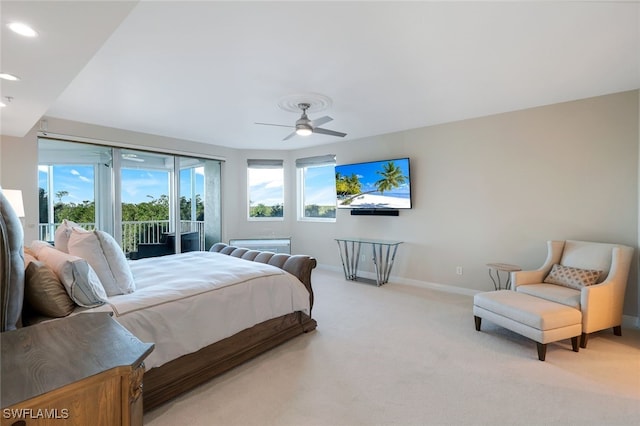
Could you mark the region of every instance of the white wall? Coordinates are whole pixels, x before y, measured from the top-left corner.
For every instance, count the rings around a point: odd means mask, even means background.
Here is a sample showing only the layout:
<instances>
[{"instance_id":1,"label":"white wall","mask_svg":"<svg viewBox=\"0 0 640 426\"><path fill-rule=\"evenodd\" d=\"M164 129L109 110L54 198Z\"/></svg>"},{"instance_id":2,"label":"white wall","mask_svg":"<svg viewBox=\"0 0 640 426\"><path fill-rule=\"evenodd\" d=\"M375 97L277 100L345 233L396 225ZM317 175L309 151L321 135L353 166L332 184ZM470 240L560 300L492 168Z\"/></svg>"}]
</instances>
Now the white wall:
<instances>
[{"instance_id":1,"label":"white wall","mask_svg":"<svg viewBox=\"0 0 640 426\"><path fill-rule=\"evenodd\" d=\"M336 224L295 222L292 227L296 251L312 254L322 263L337 267L341 264L334 237L349 236L403 240L392 274L405 279L444 284L479 290L493 288L485 265L488 261L514 263L528 269L540 266L546 254L545 241L549 239L575 239L638 245L638 91L623 93L435 126L293 152L292 158L335 152L338 164L410 156L414 210L400 212L400 217L350 216L346 211L339 211ZM638 315L638 292L637 261L634 261L625 306L625 314ZM455 275L456 266L463 266L463 276Z\"/></svg>"},{"instance_id":2,"label":"white wall","mask_svg":"<svg viewBox=\"0 0 640 426\"><path fill-rule=\"evenodd\" d=\"M492 289L485 264L489 262L508 262L531 268L539 267L545 256L545 241L549 239L577 239L621 243L636 247L640 241L639 222L639 90L622 93L373 137L295 151L244 151L52 119L48 122L49 132L132 144L223 156L223 239L262 236L292 236L294 252L312 254L321 264L341 268L335 237L352 236L403 240L391 275L405 281L430 282L476 290ZM296 222L295 217L295 158L335 153L339 164L410 156L414 209L401 212L399 217L350 216L347 211L339 211L336 223ZM250 222L246 220L246 158L281 158L285 160L285 220L281 222ZM23 190L26 210L26 242L36 238L37 204L37 145L35 130L23 138L2 137L0 144L0 185ZM640 302L636 253L625 304L625 315L637 316ZM464 268L463 276L455 275L456 265ZM372 263L366 262L363 269L372 272Z\"/></svg>"}]
</instances>

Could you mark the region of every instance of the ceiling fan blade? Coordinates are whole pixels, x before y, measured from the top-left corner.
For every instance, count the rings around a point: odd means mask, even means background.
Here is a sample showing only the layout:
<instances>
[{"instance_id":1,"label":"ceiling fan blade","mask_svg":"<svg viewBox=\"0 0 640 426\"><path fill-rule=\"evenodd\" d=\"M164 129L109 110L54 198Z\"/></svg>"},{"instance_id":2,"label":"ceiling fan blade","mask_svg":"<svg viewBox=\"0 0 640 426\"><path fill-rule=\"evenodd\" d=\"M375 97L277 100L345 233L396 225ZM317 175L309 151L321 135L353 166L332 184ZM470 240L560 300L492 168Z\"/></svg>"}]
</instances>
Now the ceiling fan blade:
<instances>
[{"instance_id":1,"label":"ceiling fan blade","mask_svg":"<svg viewBox=\"0 0 640 426\"><path fill-rule=\"evenodd\" d=\"M315 127L317 128L313 128L313 133L323 134L328 135L342 137L346 136L346 133L339 132L331 130Z\"/></svg>"},{"instance_id":2,"label":"ceiling fan blade","mask_svg":"<svg viewBox=\"0 0 640 426\"><path fill-rule=\"evenodd\" d=\"M313 128L324 124L328 122L334 120L330 117L328 116L324 116L317 119L312 120L311 124Z\"/></svg>"},{"instance_id":3,"label":"ceiling fan blade","mask_svg":"<svg viewBox=\"0 0 640 426\"><path fill-rule=\"evenodd\" d=\"M256 122L253 124L262 125L273 126L284 127L293 128L296 126L284 125L268 123L264 123Z\"/></svg>"},{"instance_id":4,"label":"ceiling fan blade","mask_svg":"<svg viewBox=\"0 0 640 426\"><path fill-rule=\"evenodd\" d=\"M291 138L296 135L296 131L293 132L284 138L283 141L287 140Z\"/></svg>"}]
</instances>

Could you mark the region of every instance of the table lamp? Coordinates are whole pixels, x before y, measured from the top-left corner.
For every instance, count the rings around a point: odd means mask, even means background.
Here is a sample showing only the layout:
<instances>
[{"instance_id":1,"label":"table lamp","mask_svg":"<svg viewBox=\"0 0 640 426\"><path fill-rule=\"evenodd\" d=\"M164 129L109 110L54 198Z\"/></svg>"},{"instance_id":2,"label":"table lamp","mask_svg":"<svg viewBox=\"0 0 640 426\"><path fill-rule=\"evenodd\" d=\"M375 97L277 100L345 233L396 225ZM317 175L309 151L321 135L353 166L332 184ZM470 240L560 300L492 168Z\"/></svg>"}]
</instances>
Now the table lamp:
<instances>
[{"instance_id":1,"label":"table lamp","mask_svg":"<svg viewBox=\"0 0 640 426\"><path fill-rule=\"evenodd\" d=\"M20 190L2 189L2 192L17 216L21 219L25 217L24 204L23 205L22 191Z\"/></svg>"}]
</instances>

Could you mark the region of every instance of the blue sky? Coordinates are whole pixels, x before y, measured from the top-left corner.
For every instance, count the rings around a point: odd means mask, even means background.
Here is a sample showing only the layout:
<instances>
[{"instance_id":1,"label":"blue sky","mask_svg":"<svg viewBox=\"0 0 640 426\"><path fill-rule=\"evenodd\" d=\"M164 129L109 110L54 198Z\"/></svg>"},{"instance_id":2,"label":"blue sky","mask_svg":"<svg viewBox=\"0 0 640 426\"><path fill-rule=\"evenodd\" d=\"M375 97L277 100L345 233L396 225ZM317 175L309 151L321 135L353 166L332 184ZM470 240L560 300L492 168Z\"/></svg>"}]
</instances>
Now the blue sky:
<instances>
[{"instance_id":1,"label":"blue sky","mask_svg":"<svg viewBox=\"0 0 640 426\"><path fill-rule=\"evenodd\" d=\"M159 198L162 195L168 195L168 172L136 169L122 169L122 201L126 203L137 203ZM73 165L69 166L54 166L54 184L53 197L55 202L59 201L55 194L60 191L68 191L68 195L62 198L63 202L81 203L86 200L93 201L94 197L94 187L95 179L93 166ZM204 178L201 172L196 174L196 193L202 196L204 189ZM39 187L47 189L47 172L39 168ZM183 178L181 182L181 194L188 194L190 190L189 181Z\"/></svg>"},{"instance_id":2,"label":"blue sky","mask_svg":"<svg viewBox=\"0 0 640 426\"><path fill-rule=\"evenodd\" d=\"M92 201L94 197L94 185L95 179L93 166L77 165L56 165L54 169L54 182L53 199L57 202L56 192L66 191L70 194L62 198L63 202L81 203L86 200ZM126 203L137 203L159 198L162 195L168 194L168 172L139 169L123 169L122 201ZM306 169L305 190L305 204L330 205L335 205L335 194L334 171L333 167L312 167ZM261 203L268 205L274 205L282 202L283 173L281 169L253 169L251 192L251 197L254 205ZM204 191L204 177L201 171L196 174L196 192L202 196ZM47 178L46 167L39 169L39 187L47 189L46 178ZM181 194L188 194L190 189L188 179L183 178L181 182Z\"/></svg>"},{"instance_id":3,"label":"blue sky","mask_svg":"<svg viewBox=\"0 0 640 426\"><path fill-rule=\"evenodd\" d=\"M336 201L335 178L335 170L331 167L312 167L306 169L305 184L305 204L309 205L314 204L324 206L331 205L335 205Z\"/></svg>"},{"instance_id":4,"label":"blue sky","mask_svg":"<svg viewBox=\"0 0 640 426\"><path fill-rule=\"evenodd\" d=\"M267 206L271 206L283 203L283 169L270 169L252 168L248 170L248 177L250 193L249 195L251 207L259 204L263 204Z\"/></svg>"},{"instance_id":5,"label":"blue sky","mask_svg":"<svg viewBox=\"0 0 640 426\"><path fill-rule=\"evenodd\" d=\"M283 195L283 169L259 169L250 169L250 197L251 205L254 206L261 203L268 206L282 203ZM306 169L305 184L305 205L314 204L326 206L335 205L336 201L335 181L334 178L335 173L333 167L311 167ZM287 191L292 190L292 188L287 188Z\"/></svg>"},{"instance_id":6,"label":"blue sky","mask_svg":"<svg viewBox=\"0 0 640 426\"><path fill-rule=\"evenodd\" d=\"M383 166L390 161L394 162L396 166L402 170L403 175L407 177L407 182L399 188L398 187L389 192L397 195L404 194L408 195L410 191L409 178L409 163L407 159L399 159L395 160L388 160L336 166L336 172L340 172L344 176L350 176L355 173L358 177L362 185L362 193L376 189L375 182L381 179L382 176L376 172L383 170Z\"/></svg>"}]
</instances>

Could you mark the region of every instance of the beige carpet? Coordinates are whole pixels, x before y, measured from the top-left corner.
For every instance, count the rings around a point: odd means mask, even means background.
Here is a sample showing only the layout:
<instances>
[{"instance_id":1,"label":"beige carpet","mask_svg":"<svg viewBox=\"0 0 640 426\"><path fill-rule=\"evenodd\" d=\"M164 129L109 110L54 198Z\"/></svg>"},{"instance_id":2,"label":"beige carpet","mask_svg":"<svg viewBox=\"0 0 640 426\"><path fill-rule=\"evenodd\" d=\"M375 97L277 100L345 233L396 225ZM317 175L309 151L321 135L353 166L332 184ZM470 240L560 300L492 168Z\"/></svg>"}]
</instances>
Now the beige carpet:
<instances>
[{"instance_id":1,"label":"beige carpet","mask_svg":"<svg viewBox=\"0 0 640 426\"><path fill-rule=\"evenodd\" d=\"M319 324L316 331L297 338L233 370L145 415L145 424L151 426L202 425L640 425L640 329L624 328L622 338L605 331L592 335L587 348L574 353L568 340L549 345L545 363L537 360L536 343L485 321L481 332L475 332L472 310L472 297L394 283L379 287L345 280L340 273L315 269L313 275L316 300L313 313Z\"/></svg>"}]
</instances>

